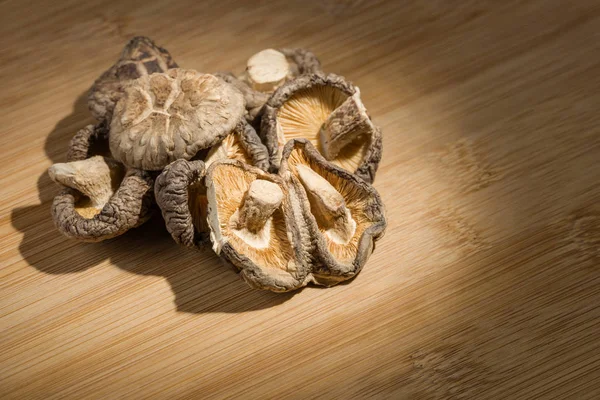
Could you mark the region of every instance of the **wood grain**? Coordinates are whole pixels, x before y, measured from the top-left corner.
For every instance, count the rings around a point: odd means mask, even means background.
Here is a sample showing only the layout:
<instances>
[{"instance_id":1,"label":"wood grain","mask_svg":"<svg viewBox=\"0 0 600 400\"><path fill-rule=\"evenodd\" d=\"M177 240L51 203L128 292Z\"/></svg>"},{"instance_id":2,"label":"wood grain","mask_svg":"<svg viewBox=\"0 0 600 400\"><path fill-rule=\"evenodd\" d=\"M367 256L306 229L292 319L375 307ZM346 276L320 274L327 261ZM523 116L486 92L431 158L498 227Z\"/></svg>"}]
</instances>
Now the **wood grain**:
<instances>
[{"instance_id":1,"label":"wood grain","mask_svg":"<svg viewBox=\"0 0 600 400\"><path fill-rule=\"evenodd\" d=\"M0 397L16 399L210 398L600 399L600 4L596 1L333 1L244 2L92 1L31 2L4 0L0 17L0 152L3 169L0 179ZM135 34L148 35L171 51L179 65L204 71L241 70L248 56L265 47L307 47L320 56L326 70L346 76L361 88L367 109L384 131L384 157L375 184L387 206L389 228L363 272L350 283L329 289L309 287L295 294L275 294L251 290L210 252L189 251L174 244L159 218L110 242L82 245L60 236L52 225L48 207L57 190L44 171L53 163L64 161L70 136L92 120L85 103L85 93L92 81L114 61L125 42Z\"/></svg>"}]
</instances>

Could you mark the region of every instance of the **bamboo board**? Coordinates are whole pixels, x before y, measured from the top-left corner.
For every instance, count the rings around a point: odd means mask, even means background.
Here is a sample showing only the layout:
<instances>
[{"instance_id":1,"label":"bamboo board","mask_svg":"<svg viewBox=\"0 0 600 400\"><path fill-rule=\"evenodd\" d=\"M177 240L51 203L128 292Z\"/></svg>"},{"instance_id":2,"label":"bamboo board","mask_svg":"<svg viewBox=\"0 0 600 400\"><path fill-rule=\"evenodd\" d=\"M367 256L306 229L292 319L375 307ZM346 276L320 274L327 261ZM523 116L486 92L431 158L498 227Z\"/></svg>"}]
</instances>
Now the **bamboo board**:
<instances>
[{"instance_id":1,"label":"bamboo board","mask_svg":"<svg viewBox=\"0 0 600 400\"><path fill-rule=\"evenodd\" d=\"M0 182L0 397L17 399L214 398L566 399L600 399L600 3L592 1L406 1L170 2L165 0L32 2L4 0L0 17L0 156L4 170ZM384 131L384 156L375 184L387 206L388 230L364 270L353 282L328 289L309 287L292 295L252 291L210 251L190 251L175 245L158 219L107 243L80 244L60 236L53 227L48 208L57 190L44 171L53 163L64 161L70 136L91 121L84 95L95 78L114 62L127 39L140 34L149 36L171 51L179 65L207 72L226 70L241 71L248 56L265 47L306 47L322 59L325 70L343 75L359 86L369 112Z\"/></svg>"}]
</instances>

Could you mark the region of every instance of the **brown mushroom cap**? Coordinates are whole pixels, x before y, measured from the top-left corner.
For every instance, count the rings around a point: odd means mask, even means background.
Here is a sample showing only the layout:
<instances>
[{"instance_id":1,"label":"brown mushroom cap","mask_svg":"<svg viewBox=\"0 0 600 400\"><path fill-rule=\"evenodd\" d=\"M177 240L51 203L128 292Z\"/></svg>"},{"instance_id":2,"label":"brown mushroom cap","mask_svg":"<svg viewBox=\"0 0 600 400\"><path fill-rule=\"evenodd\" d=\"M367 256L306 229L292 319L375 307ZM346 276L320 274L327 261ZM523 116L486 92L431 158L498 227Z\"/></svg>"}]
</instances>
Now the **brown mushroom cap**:
<instances>
[{"instance_id":1,"label":"brown mushroom cap","mask_svg":"<svg viewBox=\"0 0 600 400\"><path fill-rule=\"evenodd\" d=\"M73 137L70 142L67 154L67 162L74 161L83 160L94 155L100 155L109 156L110 152L108 148L108 125L105 120L100 123L95 125L89 125L79 130Z\"/></svg>"},{"instance_id":2,"label":"brown mushroom cap","mask_svg":"<svg viewBox=\"0 0 600 400\"><path fill-rule=\"evenodd\" d=\"M244 116L244 100L241 93L221 79L209 74L202 74L194 70L172 69L165 73L158 73L142 77L130 82L125 89L125 94L116 105L111 123L110 148L114 157L128 166L148 170L160 170L176 159L190 159L200 150L213 146L231 132Z\"/></svg>"},{"instance_id":3,"label":"brown mushroom cap","mask_svg":"<svg viewBox=\"0 0 600 400\"><path fill-rule=\"evenodd\" d=\"M310 142L304 139L293 139L286 144L283 153L280 174L296 192L304 209L309 230L315 239L317 258L313 267L313 275L318 284L331 285L355 276L363 267L374 248L374 242L382 236L386 227L385 210L379 194L370 184L341 168L327 161L314 147ZM303 174L314 174L318 177L311 184ZM347 230L340 230L340 224L349 226ZM323 179L325 183L317 180Z\"/></svg>"},{"instance_id":4,"label":"brown mushroom cap","mask_svg":"<svg viewBox=\"0 0 600 400\"><path fill-rule=\"evenodd\" d=\"M146 37L138 36L130 40L124 48L118 61L100 76L91 87L88 97L88 105L91 112L98 121L110 118L115 105L123 93L123 83L157 72L164 72L172 68L178 68L167 50L158 46L150 39Z\"/></svg>"},{"instance_id":5,"label":"brown mushroom cap","mask_svg":"<svg viewBox=\"0 0 600 400\"><path fill-rule=\"evenodd\" d=\"M52 216L56 227L63 235L75 239L88 242L95 242L105 240L119 235L134 227L139 226L151 216L153 198L152 194L153 178L146 172L135 169L130 169L123 174L111 174L112 186L116 190L100 210L91 206L89 199L79 191L66 186L54 199L51 208ZM108 147L106 125L100 124L95 126L90 125L79 131L71 141L68 153L68 162L80 162L99 154L104 154ZM111 161L107 160L108 164L113 165Z\"/></svg>"},{"instance_id":6,"label":"brown mushroom cap","mask_svg":"<svg viewBox=\"0 0 600 400\"><path fill-rule=\"evenodd\" d=\"M56 227L65 236L87 242L95 242L105 240L120 235L130 229L140 225L149 218L152 201L152 187L153 181L147 172L141 170L129 169L119 187L99 213L90 218L84 217L78 210L80 202L85 200L81 194L75 190L68 188L54 198L51 210Z\"/></svg>"},{"instance_id":7,"label":"brown mushroom cap","mask_svg":"<svg viewBox=\"0 0 600 400\"><path fill-rule=\"evenodd\" d=\"M269 151L272 169L277 170L280 165L283 147L287 141L296 138L304 138L308 140L334 164L356 174L367 182L372 182L381 158L381 131L371 121L360 100L358 88L345 81L343 77L332 74L315 73L301 76L288 82L275 91L263 108L260 134Z\"/></svg>"},{"instance_id":8,"label":"brown mushroom cap","mask_svg":"<svg viewBox=\"0 0 600 400\"><path fill-rule=\"evenodd\" d=\"M197 160L192 161L182 160L177 160L167 166L157 178L154 189L157 203L161 210L168 231L177 243L190 247L194 247L208 242L208 230L206 208L206 190L203 180L205 173L205 167L204 162Z\"/></svg>"},{"instance_id":9,"label":"brown mushroom cap","mask_svg":"<svg viewBox=\"0 0 600 400\"><path fill-rule=\"evenodd\" d=\"M206 180L208 203L208 220L213 248L217 254L221 254L239 270L242 277L251 287L279 292L292 290L305 285L312 280L307 263L310 256L304 243L308 241L307 232L301 229L299 223L303 218L300 207L294 208L294 199L290 198L287 187L279 177L238 161L233 160L214 163L207 171Z\"/></svg>"},{"instance_id":10,"label":"brown mushroom cap","mask_svg":"<svg viewBox=\"0 0 600 400\"><path fill-rule=\"evenodd\" d=\"M305 74L316 73L322 71L321 64L315 54L308 50L301 48L282 48L277 50L285 55L291 65L293 77Z\"/></svg>"}]
</instances>

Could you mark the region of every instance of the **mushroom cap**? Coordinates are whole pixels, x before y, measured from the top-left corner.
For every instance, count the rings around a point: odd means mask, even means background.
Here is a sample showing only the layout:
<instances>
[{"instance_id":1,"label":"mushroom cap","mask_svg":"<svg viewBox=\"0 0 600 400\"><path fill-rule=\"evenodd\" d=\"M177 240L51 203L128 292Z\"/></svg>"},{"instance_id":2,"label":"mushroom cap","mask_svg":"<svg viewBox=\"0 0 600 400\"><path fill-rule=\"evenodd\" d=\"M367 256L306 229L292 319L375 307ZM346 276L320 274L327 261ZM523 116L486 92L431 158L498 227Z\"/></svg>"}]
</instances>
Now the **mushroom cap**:
<instances>
[{"instance_id":1,"label":"mushroom cap","mask_svg":"<svg viewBox=\"0 0 600 400\"><path fill-rule=\"evenodd\" d=\"M127 166L149 170L160 170L176 159L190 159L200 150L213 146L231 132L242 118L244 113L244 100L242 94L232 86L214 75L200 73L194 70L172 69L165 73L160 73L144 76L131 82L126 86L124 95L116 105L111 123L110 148L113 156Z\"/></svg>"},{"instance_id":2,"label":"mushroom cap","mask_svg":"<svg viewBox=\"0 0 600 400\"><path fill-rule=\"evenodd\" d=\"M106 121L103 121L95 125L89 125L81 129L74 135L69 144L67 155L67 162L82 160L90 157L94 155L100 155L111 156L108 147L108 125Z\"/></svg>"},{"instance_id":3,"label":"mushroom cap","mask_svg":"<svg viewBox=\"0 0 600 400\"><path fill-rule=\"evenodd\" d=\"M104 119L109 119L116 103L123 94L123 84L131 80L157 72L164 72L177 66L168 51L158 46L148 37L139 36L131 39L124 48L117 62L101 75L94 83L90 89L88 96L88 106L94 117L100 121Z\"/></svg>"},{"instance_id":4,"label":"mushroom cap","mask_svg":"<svg viewBox=\"0 0 600 400\"><path fill-rule=\"evenodd\" d=\"M86 200L85 196L75 189L63 187L62 191L53 199L51 210L52 217L55 225L62 234L70 238L87 242L96 242L112 238L121 234L132 228L140 225L150 218L152 214L153 196L152 188L154 182L149 173L136 169L129 169L119 184L117 189L106 204L90 218L83 217ZM80 161L98 154L103 154L108 147L108 142L106 125L101 123L95 126L89 125L79 131L72 139L70 143L67 158L67 162Z\"/></svg>"},{"instance_id":5,"label":"mushroom cap","mask_svg":"<svg viewBox=\"0 0 600 400\"><path fill-rule=\"evenodd\" d=\"M315 73L322 71L321 63L314 53L308 50L301 48L281 48L277 50L284 54L291 65L292 73L295 76L306 74Z\"/></svg>"},{"instance_id":6,"label":"mushroom cap","mask_svg":"<svg viewBox=\"0 0 600 400\"><path fill-rule=\"evenodd\" d=\"M184 160L177 160L167 166L157 178L154 187L156 201L162 213L166 227L176 243L191 247L195 247L208 243L208 227L206 223L206 193L203 180L205 173L205 163L199 160L190 161Z\"/></svg>"},{"instance_id":7,"label":"mushroom cap","mask_svg":"<svg viewBox=\"0 0 600 400\"><path fill-rule=\"evenodd\" d=\"M373 251L375 241L382 237L386 227L385 208L379 195L373 186L344 169L327 161L307 139L292 139L285 145L279 174L297 194L302 207L305 211L307 228L310 232L316 247L314 251L317 259L313 264L312 272L316 283L330 286L353 277L360 271ZM351 238L346 243L342 243L329 233L327 228L312 205L298 170L299 166L308 167L321 176L341 194L356 225Z\"/></svg>"},{"instance_id":8,"label":"mushroom cap","mask_svg":"<svg viewBox=\"0 0 600 400\"><path fill-rule=\"evenodd\" d=\"M79 201L82 200L82 194L73 189L67 188L54 198L51 209L53 219L56 227L65 236L85 242L96 242L112 238L144 223L151 215L153 179L147 172L135 169L130 169L126 173L119 187L99 213L90 218L83 217L77 210Z\"/></svg>"},{"instance_id":9,"label":"mushroom cap","mask_svg":"<svg viewBox=\"0 0 600 400\"><path fill-rule=\"evenodd\" d=\"M302 75L286 83L276 90L264 106L262 111L260 135L270 154L271 170L277 171L281 161L283 147L287 141L296 138L306 138L322 153L321 129L335 111L342 107L349 98L360 100L358 89L342 77L334 74L316 73ZM382 142L380 129L372 124L365 109L363 114L368 123L369 130L352 139L329 161L357 175L368 182L373 182L381 158ZM353 121L351 116L341 113L341 120Z\"/></svg>"}]
</instances>

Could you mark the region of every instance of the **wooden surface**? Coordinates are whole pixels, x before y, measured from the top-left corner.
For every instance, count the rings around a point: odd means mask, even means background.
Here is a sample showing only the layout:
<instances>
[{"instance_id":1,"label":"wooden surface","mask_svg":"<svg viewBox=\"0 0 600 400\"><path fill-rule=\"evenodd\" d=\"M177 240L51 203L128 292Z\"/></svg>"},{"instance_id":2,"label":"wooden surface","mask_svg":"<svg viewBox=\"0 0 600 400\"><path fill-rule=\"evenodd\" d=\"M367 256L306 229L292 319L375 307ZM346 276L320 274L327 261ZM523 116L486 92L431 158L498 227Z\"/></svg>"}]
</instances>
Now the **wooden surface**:
<instances>
[{"instance_id":1,"label":"wooden surface","mask_svg":"<svg viewBox=\"0 0 600 400\"><path fill-rule=\"evenodd\" d=\"M10 0L0 3L0 155L3 169L0 179L0 393L2 398L244 398L536 399L599 399L600 387L600 4L596 1L359 1L226 2L90 1L29 2ZM367 109L384 131L384 156L375 185L386 203L389 227L366 267L354 281L331 289L307 288L291 295L252 291L210 251L196 252L177 247L166 233L159 218L110 242L83 245L61 237L53 228L48 206L57 190L45 172L52 163L65 161L68 139L91 120L83 96L94 79L114 62L126 41L135 34L146 34L170 50L179 65L204 71L241 70L250 54L267 47L307 47L319 55L327 71L341 73L360 87Z\"/></svg>"}]
</instances>

